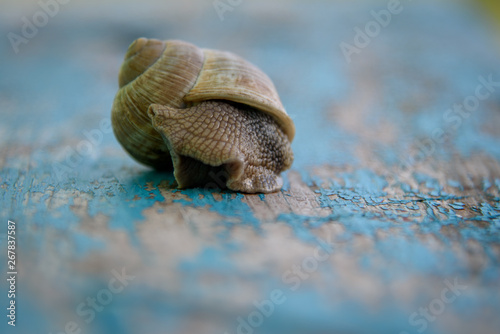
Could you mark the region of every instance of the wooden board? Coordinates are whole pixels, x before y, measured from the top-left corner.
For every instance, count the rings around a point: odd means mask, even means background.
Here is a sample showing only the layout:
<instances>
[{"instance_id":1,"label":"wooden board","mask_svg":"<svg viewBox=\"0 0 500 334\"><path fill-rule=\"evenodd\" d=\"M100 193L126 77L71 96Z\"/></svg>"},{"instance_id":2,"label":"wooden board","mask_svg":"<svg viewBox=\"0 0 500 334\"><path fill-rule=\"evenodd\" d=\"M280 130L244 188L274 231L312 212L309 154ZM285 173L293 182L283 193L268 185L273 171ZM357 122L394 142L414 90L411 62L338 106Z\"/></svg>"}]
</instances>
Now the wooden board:
<instances>
[{"instance_id":1,"label":"wooden board","mask_svg":"<svg viewBox=\"0 0 500 334\"><path fill-rule=\"evenodd\" d=\"M500 294L500 60L495 35L479 12L455 2L404 1L384 20L390 2L278 1L271 4L261 1L145 2L93 2L60 4L56 14L15 52L7 37L0 46L0 181L1 253L7 254L7 220L15 221L17 242L16 328L9 326L3 314L2 333L326 333L499 333ZM156 172L134 162L117 143L108 123L120 65L128 44L139 37L186 40L202 47L233 51L262 68L273 80L298 130L293 145L296 159L280 193L250 195L200 188L177 191L172 174ZM39 4L7 2L0 16L0 32L23 35L23 17L32 20L42 9ZM9 305L7 281L0 283L2 305ZM0 267L7 273L7 259L3 255ZM364 40L358 34L372 28ZM354 51L347 58L342 50Z\"/></svg>"}]
</instances>

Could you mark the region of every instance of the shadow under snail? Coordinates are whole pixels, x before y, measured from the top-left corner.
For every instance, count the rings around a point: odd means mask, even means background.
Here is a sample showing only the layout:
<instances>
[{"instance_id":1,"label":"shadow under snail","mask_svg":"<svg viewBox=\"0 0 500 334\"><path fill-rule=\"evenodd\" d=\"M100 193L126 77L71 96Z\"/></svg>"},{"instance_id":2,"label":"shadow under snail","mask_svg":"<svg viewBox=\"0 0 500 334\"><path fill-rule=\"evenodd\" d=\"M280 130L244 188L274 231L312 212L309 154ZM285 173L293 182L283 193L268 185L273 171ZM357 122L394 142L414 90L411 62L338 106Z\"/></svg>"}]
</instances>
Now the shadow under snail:
<instances>
[{"instance_id":1,"label":"shadow under snail","mask_svg":"<svg viewBox=\"0 0 500 334\"><path fill-rule=\"evenodd\" d=\"M115 136L128 153L139 162L161 170L174 170L174 175L179 188L203 186L211 182L213 177L223 172L225 187L235 191L251 193L268 193L281 189L283 183L280 173L290 167L293 161L291 146L295 131L293 122L286 112L271 81L260 69L232 53L199 48L186 42L173 40L163 41L152 39L139 38L130 45L119 73L119 89L112 106L112 123Z\"/></svg>"}]
</instances>

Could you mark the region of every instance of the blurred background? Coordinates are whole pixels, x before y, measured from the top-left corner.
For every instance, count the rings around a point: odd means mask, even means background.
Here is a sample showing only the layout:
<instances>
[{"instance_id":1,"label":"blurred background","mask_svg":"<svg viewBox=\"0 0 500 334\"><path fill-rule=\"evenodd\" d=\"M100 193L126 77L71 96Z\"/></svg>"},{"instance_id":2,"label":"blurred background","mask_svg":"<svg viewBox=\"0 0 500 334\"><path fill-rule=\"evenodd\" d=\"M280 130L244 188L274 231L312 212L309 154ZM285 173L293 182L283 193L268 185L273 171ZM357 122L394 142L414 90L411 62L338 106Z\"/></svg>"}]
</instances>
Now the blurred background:
<instances>
[{"instance_id":1,"label":"blurred background","mask_svg":"<svg viewBox=\"0 0 500 334\"><path fill-rule=\"evenodd\" d=\"M19 220L18 327L8 326L2 313L1 333L125 333L467 333L498 333L500 300L499 263L500 119L498 90L470 117L463 117L443 144L427 144L437 128L448 129L443 112L476 91L479 76L500 78L500 2L492 0L460 1L401 0L389 23L359 45L356 35L381 11L389 8L391 1L207 0L190 1L0 0L0 189L1 195L0 218ZM290 191L298 178L317 198L319 209L309 214L279 211L272 199L219 193L213 197L195 190L176 192L168 188L173 176L156 173L130 159L100 122L108 119L118 84L118 71L129 44L139 37L186 40L198 46L236 52L269 74L298 130L293 145L295 161L283 191ZM248 325L248 317L257 309L254 302L269 299L274 289L289 290L281 274L315 251L314 235L326 240L333 234L340 245L331 265L316 272L297 292L286 294L287 302L257 326ZM421 212L371 211L356 203L358 194L368 201L411 193L420 185L429 193L457 191L454 201L475 201L467 213L447 206L446 219L421 206ZM436 322L419 315L410 321L411 314L441 295L442 288L459 276L471 293L448 306ZM134 276L102 311L78 307L108 288L111 279L125 276L122 271ZM72 155L89 130L101 130L102 140L84 157ZM407 165L436 177L437 181L414 173L405 180ZM306 194L296 192L288 201L304 206ZM0 283L1 305L8 305L6 281ZM361 190L356 195L339 193L341 185ZM458 215L470 216L473 223L457 224ZM319 228L328 221L341 222L325 232ZM335 205L334 218L320 210ZM6 243L5 229L0 230L2 254ZM65 168L69 153L75 160L72 168ZM386 184L397 185L399 192L387 191ZM382 238L396 230L401 238ZM253 208L268 199L262 212ZM319 185L326 180L333 185L327 190ZM6 273L6 261L2 255L0 269ZM465 230L450 231L455 223ZM457 169L469 161L468 170ZM332 197L346 202L332 204ZM165 228L166 221L178 222Z\"/></svg>"}]
</instances>

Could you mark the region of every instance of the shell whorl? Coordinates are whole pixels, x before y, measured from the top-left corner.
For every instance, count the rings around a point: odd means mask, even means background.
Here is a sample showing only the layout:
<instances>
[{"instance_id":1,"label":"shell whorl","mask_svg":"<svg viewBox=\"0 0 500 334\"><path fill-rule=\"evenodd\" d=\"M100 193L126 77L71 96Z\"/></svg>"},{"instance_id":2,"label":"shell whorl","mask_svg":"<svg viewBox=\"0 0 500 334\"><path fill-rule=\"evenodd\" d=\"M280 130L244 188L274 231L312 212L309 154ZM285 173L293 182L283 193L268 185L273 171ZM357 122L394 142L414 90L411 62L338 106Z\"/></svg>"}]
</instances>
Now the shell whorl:
<instances>
[{"instance_id":1,"label":"shell whorl","mask_svg":"<svg viewBox=\"0 0 500 334\"><path fill-rule=\"evenodd\" d=\"M119 73L119 86L120 88L127 84L143 73L153 64L159 59L166 47L166 43L163 41L153 39L139 38L130 45L125 55L123 64Z\"/></svg>"},{"instance_id":2,"label":"shell whorl","mask_svg":"<svg viewBox=\"0 0 500 334\"><path fill-rule=\"evenodd\" d=\"M195 84L203 65L204 56L202 50L191 44L179 41L166 41L139 39L130 46L120 71L119 80L120 87L114 102L112 112L112 122L115 135L122 145L136 160L159 169L170 169L172 165L169 153L160 134L154 129L147 114L148 107L152 104L158 104L178 108L185 106L183 98Z\"/></svg>"}]
</instances>

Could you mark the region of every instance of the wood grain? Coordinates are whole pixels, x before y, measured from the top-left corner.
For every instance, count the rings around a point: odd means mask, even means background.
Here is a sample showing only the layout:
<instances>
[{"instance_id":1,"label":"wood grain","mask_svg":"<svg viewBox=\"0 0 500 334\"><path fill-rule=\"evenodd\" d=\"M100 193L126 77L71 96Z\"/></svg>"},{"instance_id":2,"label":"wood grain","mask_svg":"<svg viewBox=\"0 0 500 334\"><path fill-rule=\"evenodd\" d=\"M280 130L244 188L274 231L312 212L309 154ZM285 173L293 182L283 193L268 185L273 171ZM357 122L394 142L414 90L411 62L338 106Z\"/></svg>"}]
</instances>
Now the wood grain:
<instances>
[{"instance_id":1,"label":"wood grain","mask_svg":"<svg viewBox=\"0 0 500 334\"><path fill-rule=\"evenodd\" d=\"M330 2L242 2L220 18L211 1L176 4L152 1L140 5L125 1L112 19L104 17L117 3L66 4L16 55L6 41L0 47L2 57L0 85L0 212L3 221L14 220L18 224L19 258L18 333L61 332L73 320L84 333L469 333L498 333L500 290L500 178L499 121L500 94L497 86L468 114L447 113L454 104L463 104L490 75L494 82L500 81L498 49L494 49L493 37L483 21L460 4L403 3L403 10L347 63L339 44L354 43L355 27L363 28L386 4ZM230 50L258 65L272 78L298 131L293 146L296 159L281 192L251 195L203 188L177 190L171 173L158 173L134 162L120 147L106 123L117 88L117 73L128 43L141 36L168 39L183 39L203 47ZM90 319L76 312L79 306L105 292L115 270L135 277ZM0 30L20 32L20 22L1 13ZM31 18L40 7L23 4L11 10ZM258 309L276 294L280 295L268 315ZM6 229L0 229L1 248L6 244ZM2 320L2 333L14 330Z\"/></svg>"}]
</instances>

